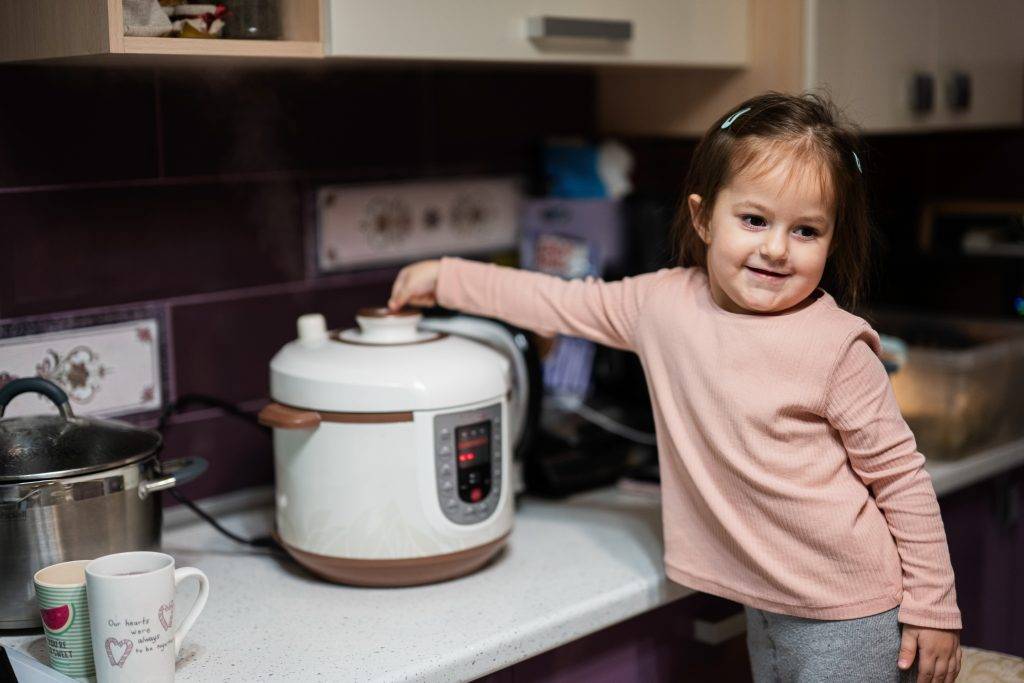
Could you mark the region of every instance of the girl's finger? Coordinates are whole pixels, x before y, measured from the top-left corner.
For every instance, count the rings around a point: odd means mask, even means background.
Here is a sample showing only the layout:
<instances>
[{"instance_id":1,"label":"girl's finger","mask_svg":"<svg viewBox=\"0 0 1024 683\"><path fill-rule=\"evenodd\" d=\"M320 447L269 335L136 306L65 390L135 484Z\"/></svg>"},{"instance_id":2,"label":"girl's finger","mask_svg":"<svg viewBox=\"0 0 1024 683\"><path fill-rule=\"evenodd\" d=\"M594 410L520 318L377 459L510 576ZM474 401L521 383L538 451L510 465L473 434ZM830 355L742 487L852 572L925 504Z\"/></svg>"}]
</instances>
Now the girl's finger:
<instances>
[{"instance_id":1,"label":"girl's finger","mask_svg":"<svg viewBox=\"0 0 1024 683\"><path fill-rule=\"evenodd\" d=\"M903 628L901 638L901 643L898 660L898 667L905 670L911 666L915 658L917 651L917 639L916 632L908 628Z\"/></svg>"},{"instance_id":2,"label":"girl's finger","mask_svg":"<svg viewBox=\"0 0 1024 683\"><path fill-rule=\"evenodd\" d=\"M918 671L919 669L918 683L935 683L934 673L935 667L935 656L925 656L920 650L918 653Z\"/></svg>"},{"instance_id":3,"label":"girl's finger","mask_svg":"<svg viewBox=\"0 0 1024 683\"><path fill-rule=\"evenodd\" d=\"M962 648L958 646L957 650L952 659L951 673L947 676L947 680L950 683L954 683L958 677L962 666Z\"/></svg>"},{"instance_id":4,"label":"girl's finger","mask_svg":"<svg viewBox=\"0 0 1024 683\"><path fill-rule=\"evenodd\" d=\"M387 306L393 310L399 310L405 302L405 282L407 278L407 269L403 268L398 275L393 285L390 298Z\"/></svg>"}]
</instances>

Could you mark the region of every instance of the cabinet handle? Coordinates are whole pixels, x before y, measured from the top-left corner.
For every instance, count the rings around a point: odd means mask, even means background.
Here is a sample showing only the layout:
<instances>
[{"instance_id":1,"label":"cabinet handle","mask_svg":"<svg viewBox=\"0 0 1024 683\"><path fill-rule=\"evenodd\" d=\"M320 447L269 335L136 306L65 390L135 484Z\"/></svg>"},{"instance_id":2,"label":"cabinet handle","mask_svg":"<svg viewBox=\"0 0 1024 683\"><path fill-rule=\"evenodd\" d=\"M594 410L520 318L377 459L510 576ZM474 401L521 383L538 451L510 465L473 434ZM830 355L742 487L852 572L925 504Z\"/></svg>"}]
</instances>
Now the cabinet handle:
<instances>
[{"instance_id":1,"label":"cabinet handle","mask_svg":"<svg viewBox=\"0 0 1024 683\"><path fill-rule=\"evenodd\" d=\"M911 83L911 92L910 103L911 109L914 113L921 114L932 111L934 107L934 78L931 74L925 73L918 73L913 76Z\"/></svg>"},{"instance_id":2,"label":"cabinet handle","mask_svg":"<svg viewBox=\"0 0 1024 683\"><path fill-rule=\"evenodd\" d=\"M964 72L956 71L951 74L947 86L947 102L950 108L954 111L965 111L970 108L971 100L971 80L970 75Z\"/></svg>"},{"instance_id":3,"label":"cabinet handle","mask_svg":"<svg viewBox=\"0 0 1024 683\"><path fill-rule=\"evenodd\" d=\"M632 21L626 20L609 20L566 17L539 16L527 18L527 37L534 40L551 39L594 39L618 42L628 42L632 39L633 27Z\"/></svg>"}]
</instances>

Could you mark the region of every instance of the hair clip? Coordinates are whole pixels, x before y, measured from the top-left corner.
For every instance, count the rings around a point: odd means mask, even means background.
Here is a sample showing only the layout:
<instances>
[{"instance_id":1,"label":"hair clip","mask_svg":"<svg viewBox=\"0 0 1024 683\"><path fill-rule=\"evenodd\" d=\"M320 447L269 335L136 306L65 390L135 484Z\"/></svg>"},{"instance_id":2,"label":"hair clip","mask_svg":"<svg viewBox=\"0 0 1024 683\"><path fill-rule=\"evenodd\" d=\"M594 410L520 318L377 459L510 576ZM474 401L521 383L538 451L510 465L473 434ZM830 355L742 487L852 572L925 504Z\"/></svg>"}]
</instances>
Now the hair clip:
<instances>
[{"instance_id":1,"label":"hair clip","mask_svg":"<svg viewBox=\"0 0 1024 683\"><path fill-rule=\"evenodd\" d=\"M729 117L721 124L720 128L725 129L729 127L739 116L751 110L749 107L740 110L733 114Z\"/></svg>"},{"instance_id":2,"label":"hair clip","mask_svg":"<svg viewBox=\"0 0 1024 683\"><path fill-rule=\"evenodd\" d=\"M862 175L863 173L861 163L858 156L854 150L852 154L858 170Z\"/></svg>"}]
</instances>

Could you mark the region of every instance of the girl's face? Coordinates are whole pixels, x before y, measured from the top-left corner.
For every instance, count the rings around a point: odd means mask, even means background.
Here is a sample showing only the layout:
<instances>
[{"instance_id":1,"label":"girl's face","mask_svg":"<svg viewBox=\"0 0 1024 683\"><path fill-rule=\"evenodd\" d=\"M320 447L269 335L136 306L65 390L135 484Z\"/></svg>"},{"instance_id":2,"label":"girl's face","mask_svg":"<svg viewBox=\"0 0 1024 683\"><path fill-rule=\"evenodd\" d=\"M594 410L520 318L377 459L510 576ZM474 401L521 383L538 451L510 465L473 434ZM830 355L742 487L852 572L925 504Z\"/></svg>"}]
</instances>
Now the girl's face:
<instances>
[{"instance_id":1,"label":"girl's face","mask_svg":"<svg viewBox=\"0 0 1024 683\"><path fill-rule=\"evenodd\" d=\"M757 175L742 170L719 192L709 221L700 226L697 217L702 198L694 193L688 197L689 208L699 234L707 246L707 268L713 300L722 308L731 312L761 314L781 312L802 304L818 285L821 279L834 233L834 212L828 192L819 181L818 166L804 162L781 159Z\"/></svg>"}]
</instances>

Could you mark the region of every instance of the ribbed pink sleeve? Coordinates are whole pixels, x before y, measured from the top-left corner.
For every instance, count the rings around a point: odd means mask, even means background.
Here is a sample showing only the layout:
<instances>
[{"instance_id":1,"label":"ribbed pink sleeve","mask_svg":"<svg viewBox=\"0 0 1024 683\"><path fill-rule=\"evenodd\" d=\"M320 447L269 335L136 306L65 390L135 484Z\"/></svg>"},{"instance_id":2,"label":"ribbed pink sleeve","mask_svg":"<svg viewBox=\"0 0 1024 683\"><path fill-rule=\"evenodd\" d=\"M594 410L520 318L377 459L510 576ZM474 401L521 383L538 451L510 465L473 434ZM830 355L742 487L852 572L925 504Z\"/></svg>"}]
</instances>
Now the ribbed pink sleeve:
<instances>
[{"instance_id":1,"label":"ribbed pink sleeve","mask_svg":"<svg viewBox=\"0 0 1024 683\"><path fill-rule=\"evenodd\" d=\"M500 318L515 325L548 336L558 333L583 338L618 349L635 350L634 335L637 317L642 303L644 286L655 274L646 274L609 283L592 277L568 281L551 275L466 260L455 257L443 257L441 262L436 294L439 303L443 306L478 315Z\"/></svg>"},{"instance_id":2,"label":"ribbed pink sleeve","mask_svg":"<svg viewBox=\"0 0 1024 683\"><path fill-rule=\"evenodd\" d=\"M902 564L904 594L898 616L899 622L924 627L951 629L962 629L947 542L931 477L924 468L925 458L917 449L915 437L900 413L889 378L875 351L880 345L877 333L866 325L853 334L837 359L825 397L825 416L839 432L853 470L872 492L895 540Z\"/></svg>"}]
</instances>

